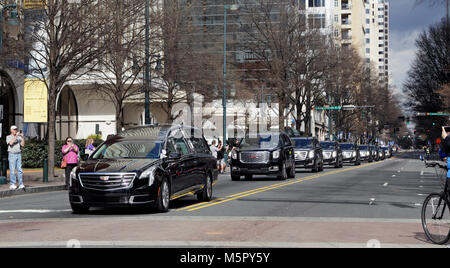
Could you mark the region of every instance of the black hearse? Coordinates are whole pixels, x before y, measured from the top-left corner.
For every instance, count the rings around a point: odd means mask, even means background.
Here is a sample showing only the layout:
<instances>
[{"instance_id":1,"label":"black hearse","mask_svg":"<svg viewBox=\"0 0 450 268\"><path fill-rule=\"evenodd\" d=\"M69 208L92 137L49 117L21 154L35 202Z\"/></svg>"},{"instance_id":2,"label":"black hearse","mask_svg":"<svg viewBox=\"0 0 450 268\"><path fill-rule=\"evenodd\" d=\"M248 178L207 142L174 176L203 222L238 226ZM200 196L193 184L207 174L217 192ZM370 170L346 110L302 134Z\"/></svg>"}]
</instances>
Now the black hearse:
<instances>
[{"instance_id":1,"label":"black hearse","mask_svg":"<svg viewBox=\"0 0 450 268\"><path fill-rule=\"evenodd\" d=\"M200 201L208 201L212 199L212 189L218 177L216 159L212 156L207 143L200 130L188 127L167 125L168 126L148 126L131 129L117 136L112 137L98 147L91 157L83 156L84 162L72 171L70 178L69 196L72 209L76 214L87 213L91 207L122 207L143 206L156 209L162 212L168 212L170 201L189 195L196 195Z\"/></svg>"},{"instance_id":2,"label":"black hearse","mask_svg":"<svg viewBox=\"0 0 450 268\"><path fill-rule=\"evenodd\" d=\"M250 134L240 141L239 147L232 151L231 156L231 177L233 181L239 181L243 175L248 180L252 179L254 175L273 175L282 180L295 177L295 170L294 149L293 144L288 135L283 132L278 132L274 133Z\"/></svg>"}]
</instances>

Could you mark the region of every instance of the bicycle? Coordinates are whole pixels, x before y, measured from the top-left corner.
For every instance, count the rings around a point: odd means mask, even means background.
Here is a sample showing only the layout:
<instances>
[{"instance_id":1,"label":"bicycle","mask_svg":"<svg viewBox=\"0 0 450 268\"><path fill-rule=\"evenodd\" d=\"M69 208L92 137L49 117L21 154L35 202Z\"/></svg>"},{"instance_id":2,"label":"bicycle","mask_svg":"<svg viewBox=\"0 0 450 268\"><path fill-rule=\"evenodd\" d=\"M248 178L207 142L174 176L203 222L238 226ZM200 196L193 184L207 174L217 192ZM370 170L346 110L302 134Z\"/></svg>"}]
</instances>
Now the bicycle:
<instances>
[{"instance_id":1,"label":"bicycle","mask_svg":"<svg viewBox=\"0 0 450 268\"><path fill-rule=\"evenodd\" d=\"M442 245L447 244L450 240L450 199L448 185L449 178L446 175L444 192L430 194L426 199L423 205L422 212L422 225L426 235L429 240L438 245ZM428 163L421 155L421 160L425 162L426 167L439 168L448 171L448 167L437 162L432 162Z\"/></svg>"}]
</instances>

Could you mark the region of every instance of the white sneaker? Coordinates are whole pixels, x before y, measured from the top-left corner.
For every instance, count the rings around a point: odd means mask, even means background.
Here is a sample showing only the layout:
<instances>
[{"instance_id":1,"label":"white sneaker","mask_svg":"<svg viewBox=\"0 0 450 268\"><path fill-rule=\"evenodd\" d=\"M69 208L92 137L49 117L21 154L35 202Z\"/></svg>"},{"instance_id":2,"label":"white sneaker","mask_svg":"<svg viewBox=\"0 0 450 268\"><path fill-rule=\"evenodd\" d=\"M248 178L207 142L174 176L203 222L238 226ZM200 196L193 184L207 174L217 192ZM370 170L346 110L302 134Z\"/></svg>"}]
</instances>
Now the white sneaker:
<instances>
[{"instance_id":1,"label":"white sneaker","mask_svg":"<svg viewBox=\"0 0 450 268\"><path fill-rule=\"evenodd\" d=\"M16 190L17 188L17 186L15 185L10 185L9 189L12 190Z\"/></svg>"},{"instance_id":2,"label":"white sneaker","mask_svg":"<svg viewBox=\"0 0 450 268\"><path fill-rule=\"evenodd\" d=\"M18 188L20 190L25 189L25 187L22 183Z\"/></svg>"}]
</instances>

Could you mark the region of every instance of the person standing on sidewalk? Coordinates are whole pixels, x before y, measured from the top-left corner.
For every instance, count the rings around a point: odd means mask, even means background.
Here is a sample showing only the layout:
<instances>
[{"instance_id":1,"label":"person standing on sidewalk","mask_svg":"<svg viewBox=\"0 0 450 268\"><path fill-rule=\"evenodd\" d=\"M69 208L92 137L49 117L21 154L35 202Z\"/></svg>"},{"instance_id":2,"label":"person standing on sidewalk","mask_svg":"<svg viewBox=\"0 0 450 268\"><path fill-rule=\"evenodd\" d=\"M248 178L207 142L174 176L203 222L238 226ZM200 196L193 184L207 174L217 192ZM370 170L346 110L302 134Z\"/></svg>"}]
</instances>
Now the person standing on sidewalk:
<instances>
[{"instance_id":1,"label":"person standing on sidewalk","mask_svg":"<svg viewBox=\"0 0 450 268\"><path fill-rule=\"evenodd\" d=\"M11 135L7 136L6 141L8 149L8 157L10 173L10 190L17 190L16 181L16 170L18 179L19 189L24 189L25 187L23 183L22 157L21 151L25 144L25 140L24 136L22 132L19 133L17 126L11 126L10 131Z\"/></svg>"},{"instance_id":2,"label":"person standing on sidewalk","mask_svg":"<svg viewBox=\"0 0 450 268\"><path fill-rule=\"evenodd\" d=\"M65 174L66 186L68 187L69 185L70 175L74 167L75 168L78 164L78 156L79 150L78 146L74 144L73 140L70 136L66 139L66 143L62 148L63 158L63 162L62 167L66 166L65 167Z\"/></svg>"}]
</instances>

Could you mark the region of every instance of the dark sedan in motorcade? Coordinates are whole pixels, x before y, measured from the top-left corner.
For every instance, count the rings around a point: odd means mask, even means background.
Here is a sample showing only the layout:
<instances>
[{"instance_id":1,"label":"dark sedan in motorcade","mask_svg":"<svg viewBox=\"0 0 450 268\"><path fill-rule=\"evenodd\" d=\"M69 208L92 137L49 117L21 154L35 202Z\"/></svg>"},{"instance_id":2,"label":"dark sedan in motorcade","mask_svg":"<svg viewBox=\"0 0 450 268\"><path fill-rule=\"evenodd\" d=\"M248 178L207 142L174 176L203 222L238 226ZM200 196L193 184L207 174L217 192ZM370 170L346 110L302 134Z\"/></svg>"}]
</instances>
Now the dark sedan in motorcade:
<instances>
[{"instance_id":1,"label":"dark sedan in motorcade","mask_svg":"<svg viewBox=\"0 0 450 268\"><path fill-rule=\"evenodd\" d=\"M168 212L170 205L170 201L189 195L196 195L200 201L208 201L212 199L213 186L218 179L217 161L211 154L209 147L200 130L179 126L147 126L132 129L109 139L97 148L90 158L83 156L84 162L72 171L70 178L69 194L71 207L76 214L87 213L91 207L125 207L142 206L156 209L162 212Z\"/></svg>"},{"instance_id":2,"label":"dark sedan in motorcade","mask_svg":"<svg viewBox=\"0 0 450 268\"><path fill-rule=\"evenodd\" d=\"M370 163L371 163L374 161L375 155L376 152L374 152L372 151L372 147L368 145L360 145L359 147L360 149L361 161L366 161Z\"/></svg>"},{"instance_id":3,"label":"dark sedan in motorcade","mask_svg":"<svg viewBox=\"0 0 450 268\"><path fill-rule=\"evenodd\" d=\"M254 175L269 175L277 176L278 179L285 180L289 178L295 178L295 164L293 143L285 132L276 132L278 133L254 134L250 134L245 138L241 140L239 147L232 151L231 156L231 177L233 181L239 181L243 175L248 180L252 179Z\"/></svg>"},{"instance_id":4,"label":"dark sedan in motorcade","mask_svg":"<svg viewBox=\"0 0 450 268\"><path fill-rule=\"evenodd\" d=\"M324 170L324 164L323 151L317 138L291 138L295 145L295 162L297 168L312 169L312 172L320 172Z\"/></svg>"},{"instance_id":5,"label":"dark sedan in motorcade","mask_svg":"<svg viewBox=\"0 0 450 268\"><path fill-rule=\"evenodd\" d=\"M343 159L343 153L341 148L338 142L321 142L320 145L323 151L323 160L325 165L333 166L336 168L342 168L344 164Z\"/></svg>"},{"instance_id":6,"label":"dark sedan in motorcade","mask_svg":"<svg viewBox=\"0 0 450 268\"><path fill-rule=\"evenodd\" d=\"M341 145L342 151L343 149L344 161L346 163L355 164L356 166L361 165L361 159L360 150L358 145L354 143L342 143Z\"/></svg>"}]
</instances>

